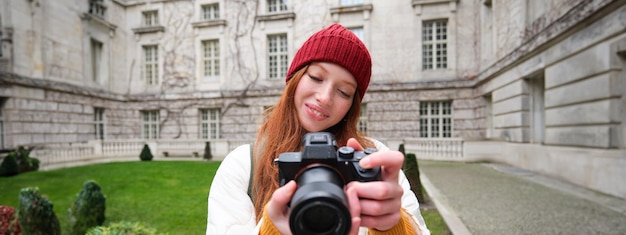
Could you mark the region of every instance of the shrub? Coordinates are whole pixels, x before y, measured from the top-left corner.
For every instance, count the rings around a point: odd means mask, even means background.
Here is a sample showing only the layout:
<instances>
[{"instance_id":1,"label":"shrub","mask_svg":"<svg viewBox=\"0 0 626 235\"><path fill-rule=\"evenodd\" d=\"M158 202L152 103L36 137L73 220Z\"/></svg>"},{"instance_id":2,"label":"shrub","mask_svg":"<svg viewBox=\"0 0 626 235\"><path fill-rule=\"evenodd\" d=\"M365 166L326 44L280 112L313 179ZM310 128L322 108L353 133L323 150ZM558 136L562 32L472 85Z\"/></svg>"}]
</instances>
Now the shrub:
<instances>
[{"instance_id":1,"label":"shrub","mask_svg":"<svg viewBox=\"0 0 626 235\"><path fill-rule=\"evenodd\" d=\"M38 159L29 157L31 150L26 148L22 146L20 146L17 151L11 152L16 155L16 160L18 164L19 168L19 173L22 173L30 171L34 171L38 170L39 166L39 161Z\"/></svg>"},{"instance_id":2,"label":"shrub","mask_svg":"<svg viewBox=\"0 0 626 235\"><path fill-rule=\"evenodd\" d=\"M130 222L123 221L119 222L115 222L107 226L101 226L95 227L89 230L85 235L116 235L120 234L129 235L156 235L157 233L155 229L145 225L142 223L136 223Z\"/></svg>"},{"instance_id":3,"label":"shrub","mask_svg":"<svg viewBox=\"0 0 626 235\"><path fill-rule=\"evenodd\" d=\"M404 143L403 143L399 145L399 147L398 151L402 153L404 156L405 154L405 147Z\"/></svg>"},{"instance_id":4,"label":"shrub","mask_svg":"<svg viewBox=\"0 0 626 235\"><path fill-rule=\"evenodd\" d=\"M147 144L144 144L144 146L140 154L140 159L143 161L151 161L153 158L153 156L149 147Z\"/></svg>"},{"instance_id":5,"label":"shrub","mask_svg":"<svg viewBox=\"0 0 626 235\"><path fill-rule=\"evenodd\" d=\"M211 144L210 142L206 142L205 145L203 158L206 160L211 160L213 156L212 157L211 148Z\"/></svg>"},{"instance_id":6,"label":"shrub","mask_svg":"<svg viewBox=\"0 0 626 235\"><path fill-rule=\"evenodd\" d=\"M17 220L15 213L15 209L9 206L6 206L0 205L0 235L17 235L21 234L20 228L19 227L19 223Z\"/></svg>"},{"instance_id":7,"label":"shrub","mask_svg":"<svg viewBox=\"0 0 626 235\"><path fill-rule=\"evenodd\" d=\"M61 235L61 230L60 223L53 210L53 204L46 198L40 195L37 188L24 188L20 191L19 198L19 208L18 218L20 226L24 234L35 235Z\"/></svg>"},{"instance_id":8,"label":"shrub","mask_svg":"<svg viewBox=\"0 0 626 235\"><path fill-rule=\"evenodd\" d=\"M82 190L78 194L76 200L68 211L70 224L70 234L84 235L90 228L102 225L105 219L105 203L106 199L101 190L100 186L94 181L91 180L84 182Z\"/></svg>"},{"instance_id":9,"label":"shrub","mask_svg":"<svg viewBox=\"0 0 626 235\"><path fill-rule=\"evenodd\" d=\"M13 176L19 174L19 168L15 155L11 153L9 153L7 157L5 157L0 166L0 176Z\"/></svg>"},{"instance_id":10,"label":"shrub","mask_svg":"<svg viewBox=\"0 0 626 235\"><path fill-rule=\"evenodd\" d=\"M413 191L417 198L420 203L424 203L424 196L422 190L419 168L415 153L408 153L405 157L403 165L403 170L411 186L411 190Z\"/></svg>"}]
</instances>

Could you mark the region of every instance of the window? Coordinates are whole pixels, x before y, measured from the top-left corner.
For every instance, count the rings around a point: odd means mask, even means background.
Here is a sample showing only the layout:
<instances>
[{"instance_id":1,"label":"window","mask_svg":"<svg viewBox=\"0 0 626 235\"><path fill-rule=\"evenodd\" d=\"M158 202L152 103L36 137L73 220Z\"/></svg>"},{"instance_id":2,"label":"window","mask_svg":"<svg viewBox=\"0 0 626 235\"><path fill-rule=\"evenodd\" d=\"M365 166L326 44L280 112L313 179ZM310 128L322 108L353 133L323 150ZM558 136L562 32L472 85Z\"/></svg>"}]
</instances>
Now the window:
<instances>
[{"instance_id":1,"label":"window","mask_svg":"<svg viewBox=\"0 0 626 235\"><path fill-rule=\"evenodd\" d=\"M218 19L220 18L219 5L218 3L216 3L212 4L202 5L202 19L205 20L211 20Z\"/></svg>"},{"instance_id":2,"label":"window","mask_svg":"<svg viewBox=\"0 0 626 235\"><path fill-rule=\"evenodd\" d=\"M545 117L545 79L542 75L535 77L529 78L526 80L528 84L529 88L530 97L529 101L531 126L531 135L530 143L544 143Z\"/></svg>"},{"instance_id":3,"label":"window","mask_svg":"<svg viewBox=\"0 0 626 235\"><path fill-rule=\"evenodd\" d=\"M200 138L205 139L220 139L220 108L213 108L211 109L200 109Z\"/></svg>"},{"instance_id":4,"label":"window","mask_svg":"<svg viewBox=\"0 0 626 235\"><path fill-rule=\"evenodd\" d=\"M272 13L275 12L282 12L287 11L287 9L286 0L268 0L267 2L268 8L268 12Z\"/></svg>"},{"instance_id":5,"label":"window","mask_svg":"<svg viewBox=\"0 0 626 235\"><path fill-rule=\"evenodd\" d=\"M101 68L102 54L102 43L96 40L92 39L91 40L91 57L92 73L92 77L93 81L99 81L99 77Z\"/></svg>"},{"instance_id":6,"label":"window","mask_svg":"<svg viewBox=\"0 0 626 235\"><path fill-rule=\"evenodd\" d=\"M363 27L352 27L354 28L349 28L349 30L355 34L361 41L364 41L363 35L364 35Z\"/></svg>"},{"instance_id":7,"label":"window","mask_svg":"<svg viewBox=\"0 0 626 235\"><path fill-rule=\"evenodd\" d=\"M144 11L146 12L142 12L143 18L143 25L146 26L155 26L159 24L158 19L158 11Z\"/></svg>"},{"instance_id":8,"label":"window","mask_svg":"<svg viewBox=\"0 0 626 235\"><path fill-rule=\"evenodd\" d=\"M422 31L423 55L423 70L443 69L447 69L447 20L440 20L438 21L434 21L424 22Z\"/></svg>"},{"instance_id":9,"label":"window","mask_svg":"<svg viewBox=\"0 0 626 235\"><path fill-rule=\"evenodd\" d=\"M106 11L106 7L103 0L89 0L89 8L88 12L89 14L97 16L103 19Z\"/></svg>"},{"instance_id":10,"label":"window","mask_svg":"<svg viewBox=\"0 0 626 235\"><path fill-rule=\"evenodd\" d=\"M142 126L142 138L145 139L158 139L159 127L160 118L159 114L159 110L151 110L147 111L142 111L142 119L143 117Z\"/></svg>"},{"instance_id":11,"label":"window","mask_svg":"<svg viewBox=\"0 0 626 235\"><path fill-rule=\"evenodd\" d=\"M363 0L341 0L340 3L340 5L344 6L349 5L358 5L363 4Z\"/></svg>"},{"instance_id":12,"label":"window","mask_svg":"<svg viewBox=\"0 0 626 235\"><path fill-rule=\"evenodd\" d=\"M434 102L420 102L420 137L425 138L452 138L452 101L436 101Z\"/></svg>"},{"instance_id":13,"label":"window","mask_svg":"<svg viewBox=\"0 0 626 235\"><path fill-rule=\"evenodd\" d=\"M4 116L3 114L4 104L7 98L1 98L0 96L0 149L5 149L5 140L4 121Z\"/></svg>"},{"instance_id":14,"label":"window","mask_svg":"<svg viewBox=\"0 0 626 235\"><path fill-rule=\"evenodd\" d=\"M96 139L98 139L103 140L105 135L104 130L104 109L102 108L94 108L94 122Z\"/></svg>"},{"instance_id":15,"label":"window","mask_svg":"<svg viewBox=\"0 0 626 235\"><path fill-rule=\"evenodd\" d=\"M159 74L158 71L158 46L154 45L150 46L143 46L144 58L144 75L146 80L146 84L151 85L158 84L159 80L158 79Z\"/></svg>"},{"instance_id":16,"label":"window","mask_svg":"<svg viewBox=\"0 0 626 235\"><path fill-rule=\"evenodd\" d=\"M364 103L362 103L361 106L359 119L358 124L358 130L366 134L367 134L367 123L368 125L367 116L367 105Z\"/></svg>"},{"instance_id":17,"label":"window","mask_svg":"<svg viewBox=\"0 0 626 235\"><path fill-rule=\"evenodd\" d=\"M220 48L218 40L207 40L202 42L203 56L203 72L204 78L218 77L220 74Z\"/></svg>"},{"instance_id":18,"label":"window","mask_svg":"<svg viewBox=\"0 0 626 235\"><path fill-rule=\"evenodd\" d=\"M288 63L287 59L288 55L287 50L287 34L282 34L278 35L268 35L268 63L269 79L279 79L284 77L288 69Z\"/></svg>"}]
</instances>

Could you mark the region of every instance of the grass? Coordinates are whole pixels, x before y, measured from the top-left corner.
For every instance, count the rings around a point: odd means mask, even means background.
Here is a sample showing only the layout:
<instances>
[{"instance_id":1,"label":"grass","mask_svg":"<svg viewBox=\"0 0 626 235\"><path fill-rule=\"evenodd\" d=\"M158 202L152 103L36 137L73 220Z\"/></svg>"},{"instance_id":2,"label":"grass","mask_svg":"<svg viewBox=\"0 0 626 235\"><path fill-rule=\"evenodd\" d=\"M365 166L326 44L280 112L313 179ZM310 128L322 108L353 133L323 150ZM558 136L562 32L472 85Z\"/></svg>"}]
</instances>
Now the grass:
<instances>
[{"instance_id":1,"label":"grass","mask_svg":"<svg viewBox=\"0 0 626 235\"><path fill-rule=\"evenodd\" d=\"M30 172L12 177L0 177L0 204L18 207L19 190L26 187L38 187L41 194L45 194L54 205L54 210L62 226L63 234L67 234L68 228L68 210L82 188L83 181L95 180L101 187L106 197L106 224L119 221L143 222L162 233L177 234L204 234L206 227L206 219L207 197L213 177L220 162L160 161L149 162L135 162L111 163L78 167L49 171Z\"/></svg>"},{"instance_id":2,"label":"grass","mask_svg":"<svg viewBox=\"0 0 626 235\"><path fill-rule=\"evenodd\" d=\"M68 210L82 188L82 184L88 180L95 180L101 187L106 197L106 224L119 221L142 222L156 229L161 233L178 234L205 234L206 220L207 197L213 177L220 162L173 161L151 161L149 162L130 162L110 163L69 168L50 171L29 172L12 177L0 177L0 205L7 205L17 208L19 192L24 187L38 187L41 194L45 194L54 205L54 210L61 223L63 234L67 234L68 228ZM421 212L427 226L433 235L451 234L447 226L437 210L423 208ZM427 202L429 198L424 190Z\"/></svg>"},{"instance_id":3,"label":"grass","mask_svg":"<svg viewBox=\"0 0 626 235\"><path fill-rule=\"evenodd\" d=\"M422 206L421 212L426 224L432 235L450 235L452 234L450 230L444 220L436 209L426 209ZM426 191L424 191L425 196L428 204L433 202L429 202L428 196L426 196Z\"/></svg>"}]
</instances>

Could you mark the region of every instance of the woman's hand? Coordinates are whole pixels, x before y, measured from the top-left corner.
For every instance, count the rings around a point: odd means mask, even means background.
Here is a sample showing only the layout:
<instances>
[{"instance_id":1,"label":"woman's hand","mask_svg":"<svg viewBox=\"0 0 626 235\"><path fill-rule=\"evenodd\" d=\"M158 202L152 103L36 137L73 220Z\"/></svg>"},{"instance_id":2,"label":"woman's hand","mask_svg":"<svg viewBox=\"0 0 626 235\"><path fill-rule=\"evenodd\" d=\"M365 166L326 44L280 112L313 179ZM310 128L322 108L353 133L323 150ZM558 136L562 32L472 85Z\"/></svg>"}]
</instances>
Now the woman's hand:
<instances>
[{"instance_id":1,"label":"woman's hand","mask_svg":"<svg viewBox=\"0 0 626 235\"><path fill-rule=\"evenodd\" d=\"M278 189L274 192L265 209L269 218L274 225L281 234L288 235L292 234L290 229L289 222L289 208L287 205L291 199L297 188L296 182L292 180L283 186Z\"/></svg>"},{"instance_id":2,"label":"woman's hand","mask_svg":"<svg viewBox=\"0 0 626 235\"><path fill-rule=\"evenodd\" d=\"M287 205L291 199L297 188L296 182L292 180L288 183L275 191L272 196L265 209L269 218L280 233L286 235L292 234L289 224L289 208ZM350 211L352 218L352 225L349 235L357 235L361 223L360 212L360 207L357 192L354 188L346 190L346 195L350 204Z\"/></svg>"},{"instance_id":3,"label":"woman's hand","mask_svg":"<svg viewBox=\"0 0 626 235\"><path fill-rule=\"evenodd\" d=\"M372 153L361 160L359 164L364 168L372 168L380 166L382 181L364 182L351 182L346 187L347 194L353 193L357 195L348 196L350 206L354 205L358 205L360 212L361 226L372 228L383 231L390 229L400 221L401 201L403 190L398 182L399 172L405 159L401 152L395 151L385 151ZM363 148L355 139L351 138L346 145L362 152ZM358 199L358 203L354 202L355 197Z\"/></svg>"}]
</instances>

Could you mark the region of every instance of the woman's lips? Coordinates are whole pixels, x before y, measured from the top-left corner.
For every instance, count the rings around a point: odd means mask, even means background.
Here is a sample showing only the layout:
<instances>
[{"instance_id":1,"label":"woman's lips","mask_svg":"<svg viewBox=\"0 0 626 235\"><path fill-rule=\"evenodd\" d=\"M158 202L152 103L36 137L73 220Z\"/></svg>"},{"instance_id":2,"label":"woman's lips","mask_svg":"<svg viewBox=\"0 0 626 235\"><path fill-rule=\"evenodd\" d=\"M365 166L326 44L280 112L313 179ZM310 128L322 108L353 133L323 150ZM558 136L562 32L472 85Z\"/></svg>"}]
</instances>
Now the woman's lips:
<instances>
[{"instance_id":1,"label":"woman's lips","mask_svg":"<svg viewBox=\"0 0 626 235\"><path fill-rule=\"evenodd\" d=\"M313 119L317 121L320 121L325 119L328 118L329 115L323 112L321 108L317 106L308 104L306 105L306 109L307 115L308 115Z\"/></svg>"}]
</instances>

